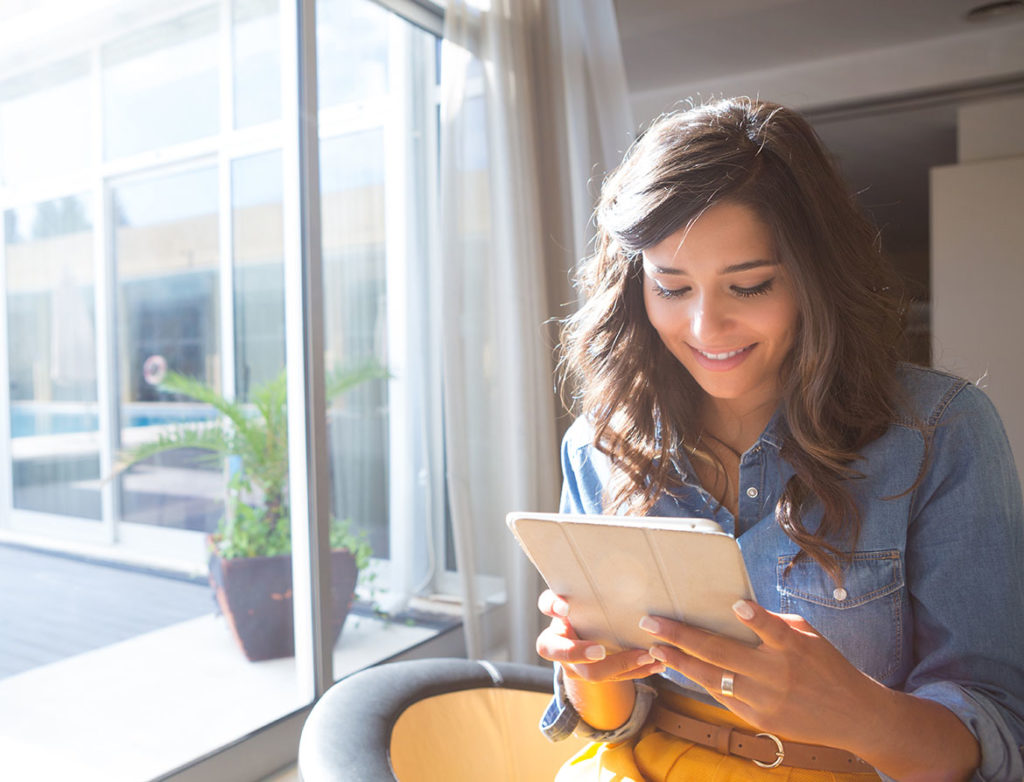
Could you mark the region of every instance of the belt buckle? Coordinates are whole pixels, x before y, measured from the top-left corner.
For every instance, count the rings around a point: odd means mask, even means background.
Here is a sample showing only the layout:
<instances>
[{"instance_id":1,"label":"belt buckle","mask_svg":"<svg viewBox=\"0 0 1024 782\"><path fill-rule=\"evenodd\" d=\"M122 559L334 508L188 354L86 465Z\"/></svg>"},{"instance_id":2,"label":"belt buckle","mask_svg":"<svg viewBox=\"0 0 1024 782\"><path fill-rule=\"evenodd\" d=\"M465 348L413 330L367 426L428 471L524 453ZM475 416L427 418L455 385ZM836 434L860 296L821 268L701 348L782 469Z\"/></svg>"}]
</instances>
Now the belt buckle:
<instances>
[{"instance_id":1,"label":"belt buckle","mask_svg":"<svg viewBox=\"0 0 1024 782\"><path fill-rule=\"evenodd\" d=\"M765 763L752 758L751 761L756 765L762 768L769 769L778 767L784 762L785 752L782 741L776 736L770 733L757 733L756 737L763 737L771 739L775 744L777 748L776 755L776 760L772 763Z\"/></svg>"}]
</instances>

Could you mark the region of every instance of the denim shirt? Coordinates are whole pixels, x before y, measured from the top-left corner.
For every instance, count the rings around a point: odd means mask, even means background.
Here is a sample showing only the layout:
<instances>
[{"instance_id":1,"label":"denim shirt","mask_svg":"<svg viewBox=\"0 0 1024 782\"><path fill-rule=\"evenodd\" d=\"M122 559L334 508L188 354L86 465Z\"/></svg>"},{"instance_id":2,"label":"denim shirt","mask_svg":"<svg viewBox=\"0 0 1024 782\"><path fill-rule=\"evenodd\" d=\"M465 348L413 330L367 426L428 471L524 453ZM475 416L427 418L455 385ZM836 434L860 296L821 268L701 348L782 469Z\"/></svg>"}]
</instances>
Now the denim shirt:
<instances>
[{"instance_id":1,"label":"denim shirt","mask_svg":"<svg viewBox=\"0 0 1024 782\"><path fill-rule=\"evenodd\" d=\"M702 488L684 456L676 464L683 484L660 497L649 515L712 518L739 542L758 604L772 611L800 614L862 671L886 685L945 705L962 720L980 744L982 761L974 780L1019 780L1024 778L1024 513L1017 472L1002 423L987 396L967 381L933 370L907 366L900 369L904 400L899 417L880 438L866 446L854 468L864 475L848 485L862 515L861 532L841 589L807 556L792 564L799 549L774 520L775 505L794 469L779 456L778 413L755 444L740 457L738 513L734 516ZM601 494L610 472L607 458L592 446L592 428L581 418L570 427L561 446L564 475L561 509L563 513L602 513ZM618 730L599 732L582 722L566 698L556 669L556 695L542 719L541 729L554 741L573 732L599 740L618 742L641 728L654 695L652 688L640 683L632 717ZM700 687L671 669L661 675L703 701L709 700ZM815 529L822 511L811 509L804 517L805 528ZM923 469L920 483L908 493Z\"/></svg>"}]
</instances>

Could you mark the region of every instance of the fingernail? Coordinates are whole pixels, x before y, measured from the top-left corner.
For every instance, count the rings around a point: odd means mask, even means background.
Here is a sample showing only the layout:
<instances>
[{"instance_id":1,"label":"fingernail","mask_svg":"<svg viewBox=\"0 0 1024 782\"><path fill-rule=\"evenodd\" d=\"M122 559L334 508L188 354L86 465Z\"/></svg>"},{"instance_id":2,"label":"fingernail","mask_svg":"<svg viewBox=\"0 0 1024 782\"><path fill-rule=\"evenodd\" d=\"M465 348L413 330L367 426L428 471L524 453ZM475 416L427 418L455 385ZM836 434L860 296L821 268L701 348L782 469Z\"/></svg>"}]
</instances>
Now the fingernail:
<instances>
[{"instance_id":1,"label":"fingernail","mask_svg":"<svg viewBox=\"0 0 1024 782\"><path fill-rule=\"evenodd\" d=\"M751 620L754 616L754 611L751 605L746 600L738 600L733 604L732 609L737 616L745 620Z\"/></svg>"},{"instance_id":2,"label":"fingernail","mask_svg":"<svg viewBox=\"0 0 1024 782\"><path fill-rule=\"evenodd\" d=\"M640 655L637 659L636 664L641 665L646 665L654 662L655 658L648 653L645 653Z\"/></svg>"},{"instance_id":3,"label":"fingernail","mask_svg":"<svg viewBox=\"0 0 1024 782\"><path fill-rule=\"evenodd\" d=\"M567 602L563 600L557 600L552 605L552 610L557 616L565 618L569 616L569 606Z\"/></svg>"},{"instance_id":4,"label":"fingernail","mask_svg":"<svg viewBox=\"0 0 1024 782\"><path fill-rule=\"evenodd\" d=\"M604 647L600 645L591 645L585 651L585 655L589 660L596 661L604 659L606 655L606 651Z\"/></svg>"},{"instance_id":5,"label":"fingernail","mask_svg":"<svg viewBox=\"0 0 1024 782\"><path fill-rule=\"evenodd\" d=\"M658 632L659 628L659 624L656 620L649 616L644 616L639 622L639 627L646 631L654 633Z\"/></svg>"},{"instance_id":6,"label":"fingernail","mask_svg":"<svg viewBox=\"0 0 1024 782\"><path fill-rule=\"evenodd\" d=\"M667 658L665 654L663 649L659 647L653 647L649 650L649 654L656 660L663 663L667 661Z\"/></svg>"},{"instance_id":7,"label":"fingernail","mask_svg":"<svg viewBox=\"0 0 1024 782\"><path fill-rule=\"evenodd\" d=\"M666 668L665 664L661 664L656 667L651 669L653 673L659 674L665 672Z\"/></svg>"}]
</instances>

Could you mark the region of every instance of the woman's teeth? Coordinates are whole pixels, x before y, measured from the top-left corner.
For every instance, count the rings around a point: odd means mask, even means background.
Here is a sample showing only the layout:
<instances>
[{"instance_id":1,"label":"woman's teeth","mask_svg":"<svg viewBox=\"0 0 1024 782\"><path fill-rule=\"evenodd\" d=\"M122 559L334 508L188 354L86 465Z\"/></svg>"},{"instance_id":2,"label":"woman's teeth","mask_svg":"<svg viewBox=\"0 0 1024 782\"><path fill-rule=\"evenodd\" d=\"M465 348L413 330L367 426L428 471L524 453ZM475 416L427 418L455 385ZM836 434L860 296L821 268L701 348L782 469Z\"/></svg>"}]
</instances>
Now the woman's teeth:
<instances>
[{"instance_id":1,"label":"woman's teeth","mask_svg":"<svg viewBox=\"0 0 1024 782\"><path fill-rule=\"evenodd\" d=\"M746 347L735 350L721 353L711 353L698 349L699 352L706 357L713 360L725 360L741 353L748 349Z\"/></svg>"}]
</instances>

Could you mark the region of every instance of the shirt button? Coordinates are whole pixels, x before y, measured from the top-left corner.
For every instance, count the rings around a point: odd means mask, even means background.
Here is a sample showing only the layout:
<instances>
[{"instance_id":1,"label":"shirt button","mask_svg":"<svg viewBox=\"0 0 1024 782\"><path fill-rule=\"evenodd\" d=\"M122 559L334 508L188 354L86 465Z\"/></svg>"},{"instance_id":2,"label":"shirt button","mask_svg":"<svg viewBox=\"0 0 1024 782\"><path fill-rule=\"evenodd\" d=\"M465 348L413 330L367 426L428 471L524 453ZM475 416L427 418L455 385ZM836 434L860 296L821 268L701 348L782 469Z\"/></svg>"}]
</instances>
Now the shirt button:
<instances>
[{"instance_id":1,"label":"shirt button","mask_svg":"<svg viewBox=\"0 0 1024 782\"><path fill-rule=\"evenodd\" d=\"M845 600L848 596L847 590L841 587L838 587L833 592L833 596L835 600L841 602Z\"/></svg>"},{"instance_id":2,"label":"shirt button","mask_svg":"<svg viewBox=\"0 0 1024 782\"><path fill-rule=\"evenodd\" d=\"M746 495L751 498L756 498L759 493L757 488L751 485L746 491Z\"/></svg>"}]
</instances>

